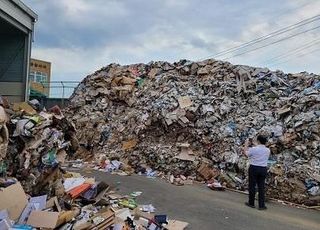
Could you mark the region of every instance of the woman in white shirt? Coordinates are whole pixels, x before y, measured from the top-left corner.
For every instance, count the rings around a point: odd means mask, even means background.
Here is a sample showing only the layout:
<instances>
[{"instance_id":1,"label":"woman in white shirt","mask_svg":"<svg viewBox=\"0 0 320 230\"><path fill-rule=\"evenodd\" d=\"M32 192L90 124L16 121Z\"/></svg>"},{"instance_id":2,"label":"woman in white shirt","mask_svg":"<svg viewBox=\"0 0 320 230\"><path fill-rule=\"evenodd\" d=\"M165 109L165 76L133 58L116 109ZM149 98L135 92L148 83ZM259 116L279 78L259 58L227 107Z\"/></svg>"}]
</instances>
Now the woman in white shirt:
<instances>
[{"instance_id":1,"label":"woman in white shirt","mask_svg":"<svg viewBox=\"0 0 320 230\"><path fill-rule=\"evenodd\" d=\"M256 191L255 190L257 184L258 187L259 210L264 210L268 208L265 205L265 181L267 174L267 164L270 154L270 149L265 146L267 142L267 138L261 135L258 135L256 141L255 146L249 148L249 139L245 143L244 150L244 154L248 157L250 162L249 173L249 201L245 203L248 207L255 208L255 195Z\"/></svg>"}]
</instances>

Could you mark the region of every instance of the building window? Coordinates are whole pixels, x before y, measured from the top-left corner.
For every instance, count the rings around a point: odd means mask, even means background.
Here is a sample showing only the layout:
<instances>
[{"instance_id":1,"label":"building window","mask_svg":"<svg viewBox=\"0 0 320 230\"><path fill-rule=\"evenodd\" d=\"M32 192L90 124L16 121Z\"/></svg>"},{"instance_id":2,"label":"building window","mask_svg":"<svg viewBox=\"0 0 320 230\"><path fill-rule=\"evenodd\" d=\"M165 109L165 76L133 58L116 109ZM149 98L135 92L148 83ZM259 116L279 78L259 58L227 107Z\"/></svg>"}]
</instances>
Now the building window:
<instances>
[{"instance_id":1,"label":"building window","mask_svg":"<svg viewBox=\"0 0 320 230\"><path fill-rule=\"evenodd\" d=\"M48 80L47 74L46 73L30 71L29 80L31 82L46 83Z\"/></svg>"},{"instance_id":2,"label":"building window","mask_svg":"<svg viewBox=\"0 0 320 230\"><path fill-rule=\"evenodd\" d=\"M40 72L36 72L36 81L40 83L43 82L47 82L47 75L44 73Z\"/></svg>"},{"instance_id":3,"label":"building window","mask_svg":"<svg viewBox=\"0 0 320 230\"><path fill-rule=\"evenodd\" d=\"M35 72L34 71L30 71L29 80L30 82L34 82L35 80Z\"/></svg>"},{"instance_id":4,"label":"building window","mask_svg":"<svg viewBox=\"0 0 320 230\"><path fill-rule=\"evenodd\" d=\"M37 74L36 77L36 82L42 82L42 76L41 76Z\"/></svg>"}]
</instances>

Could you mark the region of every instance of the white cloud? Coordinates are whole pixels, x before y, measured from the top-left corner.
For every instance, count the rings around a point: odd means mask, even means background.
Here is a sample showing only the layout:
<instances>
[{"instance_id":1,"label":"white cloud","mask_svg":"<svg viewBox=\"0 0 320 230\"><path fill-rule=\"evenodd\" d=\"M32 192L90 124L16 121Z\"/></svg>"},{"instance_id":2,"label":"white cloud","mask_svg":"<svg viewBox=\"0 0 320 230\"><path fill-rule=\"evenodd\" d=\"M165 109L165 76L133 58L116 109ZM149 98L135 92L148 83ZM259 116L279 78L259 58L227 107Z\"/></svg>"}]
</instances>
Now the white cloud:
<instances>
[{"instance_id":1,"label":"white cloud","mask_svg":"<svg viewBox=\"0 0 320 230\"><path fill-rule=\"evenodd\" d=\"M75 49L51 48L35 48L32 52L32 57L39 59L47 60L52 63L52 72L56 78L55 80L78 80L82 78L86 75L94 71L99 68L101 63L99 60L99 52L91 50ZM66 77L76 74L81 72L82 76L72 76L77 78L75 79L69 79Z\"/></svg>"},{"instance_id":2,"label":"white cloud","mask_svg":"<svg viewBox=\"0 0 320 230\"><path fill-rule=\"evenodd\" d=\"M67 0L69 1L58 0L59 3L58 4L60 3L65 10L65 12L68 16L69 17L78 17L85 13L89 12L92 7L88 1L80 0Z\"/></svg>"},{"instance_id":3,"label":"white cloud","mask_svg":"<svg viewBox=\"0 0 320 230\"><path fill-rule=\"evenodd\" d=\"M162 60L175 61L181 58L197 60L271 32L280 28L320 13L320 1L285 0L279 4L277 0L262 1L248 0L236 2L232 1L217 1L205 0L201 1L173 0L125 0L121 1L113 0L57 0L53 1L25 0L39 15L39 21L36 26L36 40L33 51L33 57L51 61L53 66L53 79L80 80L88 74L112 62L127 64L139 62L148 62L152 60ZM315 33L309 33L297 38L235 58L230 60L235 63L254 65L262 64L265 60L294 48L319 36L319 32ZM293 59L289 62L281 65L286 71L295 71L299 70L320 71L317 61L316 53L303 58L308 64L300 63Z\"/></svg>"},{"instance_id":4,"label":"white cloud","mask_svg":"<svg viewBox=\"0 0 320 230\"><path fill-rule=\"evenodd\" d=\"M263 20L259 17L247 26L243 31L241 35L238 39L243 42L249 41L253 39L270 33L287 26L298 22L316 15L320 13L320 1L317 1L301 3L301 1L293 1L289 3L294 7L294 9L282 15L278 18L270 18L270 20ZM306 43L315 40L320 34L320 28L319 30L315 30L267 47L254 51L242 56L231 58L232 62L258 66L268 64L264 61L281 54L285 54L298 47L302 46ZM289 59L287 62L281 63L288 59L286 57L282 60L269 64L272 67L276 66L280 68L282 67L284 71L291 72L301 71L320 72L320 66L311 64L314 62L315 54L305 55L303 59L305 62L297 61L301 59L297 56L301 53L297 55L288 55ZM303 31L304 30L313 28L319 25L318 21L304 26L297 29L261 43L240 51L241 52L265 45L269 43ZM303 53L307 53L313 49L309 49ZM279 62L278 66L274 64ZM308 60L308 64L304 63Z\"/></svg>"}]
</instances>

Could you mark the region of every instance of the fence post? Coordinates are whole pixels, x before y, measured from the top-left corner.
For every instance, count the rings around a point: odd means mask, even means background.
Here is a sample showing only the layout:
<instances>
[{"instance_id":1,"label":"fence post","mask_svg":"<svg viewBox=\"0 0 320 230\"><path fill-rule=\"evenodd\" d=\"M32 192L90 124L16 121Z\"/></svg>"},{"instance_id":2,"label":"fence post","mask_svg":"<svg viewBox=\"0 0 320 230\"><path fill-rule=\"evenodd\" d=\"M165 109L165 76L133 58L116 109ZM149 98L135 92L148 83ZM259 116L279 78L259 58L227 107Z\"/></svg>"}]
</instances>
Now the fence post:
<instances>
[{"instance_id":1,"label":"fence post","mask_svg":"<svg viewBox=\"0 0 320 230\"><path fill-rule=\"evenodd\" d=\"M65 89L63 81L61 81L62 87L62 107L64 107L64 98L65 90L64 92Z\"/></svg>"}]
</instances>

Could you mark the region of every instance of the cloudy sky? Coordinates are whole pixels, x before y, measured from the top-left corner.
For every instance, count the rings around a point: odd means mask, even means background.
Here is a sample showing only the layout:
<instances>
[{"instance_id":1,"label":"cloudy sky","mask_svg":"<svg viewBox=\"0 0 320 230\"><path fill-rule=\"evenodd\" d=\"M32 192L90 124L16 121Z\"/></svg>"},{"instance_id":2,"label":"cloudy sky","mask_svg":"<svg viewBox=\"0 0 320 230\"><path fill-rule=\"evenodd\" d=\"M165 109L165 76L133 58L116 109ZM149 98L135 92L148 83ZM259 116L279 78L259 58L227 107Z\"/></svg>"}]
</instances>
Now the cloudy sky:
<instances>
[{"instance_id":1,"label":"cloudy sky","mask_svg":"<svg viewBox=\"0 0 320 230\"><path fill-rule=\"evenodd\" d=\"M320 0L243 0L239 1L231 0L23 0L23 2L36 12L39 17L35 30L35 38L32 54L34 58L47 60L52 62L53 80L81 80L88 74L103 66L113 62L126 64L156 60L166 60L172 62L180 59L201 60L232 47L236 46L316 15L320 14ZM237 51L218 57L236 64L246 64L256 66L267 66L273 69L281 69L287 72L298 72L306 70L310 72L319 73L320 36L320 21L318 17L314 22L301 26L296 29ZM242 54L255 48L259 49L248 53ZM284 39L291 36L291 39Z\"/></svg>"}]
</instances>

